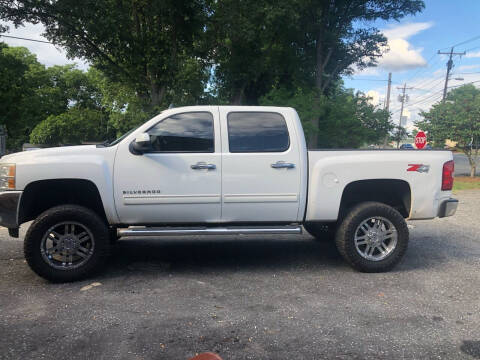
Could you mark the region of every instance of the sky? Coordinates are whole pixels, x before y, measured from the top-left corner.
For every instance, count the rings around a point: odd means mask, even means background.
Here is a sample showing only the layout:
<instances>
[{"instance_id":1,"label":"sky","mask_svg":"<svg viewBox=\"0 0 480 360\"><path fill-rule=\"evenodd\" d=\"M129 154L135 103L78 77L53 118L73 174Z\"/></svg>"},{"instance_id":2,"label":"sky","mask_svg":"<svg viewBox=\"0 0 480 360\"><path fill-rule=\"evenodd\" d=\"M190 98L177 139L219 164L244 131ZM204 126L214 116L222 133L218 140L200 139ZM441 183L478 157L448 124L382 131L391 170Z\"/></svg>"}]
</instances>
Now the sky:
<instances>
[{"instance_id":1,"label":"sky","mask_svg":"<svg viewBox=\"0 0 480 360\"><path fill-rule=\"evenodd\" d=\"M11 46L22 46L27 48L36 55L39 62L48 66L69 64L70 63L76 63L77 67L84 70L88 68L88 63L80 59L68 59L65 52L60 48L50 44L8 38L0 36L0 41L4 42ZM0 21L0 24L5 25L9 27L9 31L2 35L6 35L44 41L49 41L41 35L44 31L44 27L40 24L35 25L27 22L23 27L16 28L10 23L4 21Z\"/></svg>"},{"instance_id":2,"label":"sky","mask_svg":"<svg viewBox=\"0 0 480 360\"><path fill-rule=\"evenodd\" d=\"M445 79L447 56L437 54L438 49L445 53L455 44L454 52L466 52L466 56L454 56L454 65L449 82L449 87L479 81L476 85L480 86L480 0L425 0L426 8L421 14L404 18L400 21L380 21L375 24L388 38L389 51L379 59L377 67L373 67L344 78L345 86L369 95L373 104L383 107L386 96L388 73L392 72L392 87L390 105L393 121L399 121L400 115L399 88L406 83L409 100L406 104L403 115L408 117L407 127L411 132L414 128L413 122L422 118L417 114L423 110L428 110L430 106L441 99ZM39 61L49 66L75 62L80 69L88 69L88 63L79 59L67 59L65 52L52 45L0 37L1 40L12 46L25 46L36 55ZM7 35L45 40L41 35L44 28L40 25L27 24L16 29L12 25Z\"/></svg>"},{"instance_id":3,"label":"sky","mask_svg":"<svg viewBox=\"0 0 480 360\"><path fill-rule=\"evenodd\" d=\"M344 79L345 86L365 93L372 97L372 103L383 107L386 96L388 73L392 72L392 87L390 101L390 110L392 114L392 119L396 124L400 119L400 102L398 97L401 93L400 88L406 83L407 88L413 88L406 91L408 98L403 115L408 117L407 129L414 130L414 121L422 119L418 112L429 109L431 105L442 99L443 89L445 83L447 55L439 55L436 51L448 52L453 45L460 44L454 47L455 52L467 51L465 56L453 56L454 66L448 84L449 88L477 81L474 85L480 86L480 0L427 0L425 10L417 15L404 18L400 21L380 22L376 24L388 39L389 52L379 59L377 67L369 68Z\"/></svg>"}]
</instances>

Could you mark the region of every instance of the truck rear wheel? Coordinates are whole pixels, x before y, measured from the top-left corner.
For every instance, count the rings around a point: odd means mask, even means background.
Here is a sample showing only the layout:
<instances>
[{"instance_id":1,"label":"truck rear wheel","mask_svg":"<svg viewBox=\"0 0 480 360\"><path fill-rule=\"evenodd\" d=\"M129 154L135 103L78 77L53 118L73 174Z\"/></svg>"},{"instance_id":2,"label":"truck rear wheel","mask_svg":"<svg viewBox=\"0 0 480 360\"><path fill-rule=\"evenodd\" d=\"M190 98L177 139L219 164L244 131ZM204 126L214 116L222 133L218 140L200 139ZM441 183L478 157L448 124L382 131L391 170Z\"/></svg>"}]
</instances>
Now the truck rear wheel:
<instances>
[{"instance_id":1,"label":"truck rear wheel","mask_svg":"<svg viewBox=\"0 0 480 360\"><path fill-rule=\"evenodd\" d=\"M110 242L107 225L96 213L84 207L75 205L61 205L50 209L41 214L33 223L28 230L24 242L24 251L27 262L33 271L43 278L53 282L68 282L82 279L91 275L96 272L104 265L109 249Z\"/></svg>"},{"instance_id":2,"label":"truck rear wheel","mask_svg":"<svg viewBox=\"0 0 480 360\"><path fill-rule=\"evenodd\" d=\"M395 209L385 204L376 202L364 202L352 208L339 226L335 239L337 247L339 251L347 262L354 268L363 272L383 272L391 270L403 257L407 249L409 237L409 233L407 225L402 215Z\"/></svg>"}]
</instances>

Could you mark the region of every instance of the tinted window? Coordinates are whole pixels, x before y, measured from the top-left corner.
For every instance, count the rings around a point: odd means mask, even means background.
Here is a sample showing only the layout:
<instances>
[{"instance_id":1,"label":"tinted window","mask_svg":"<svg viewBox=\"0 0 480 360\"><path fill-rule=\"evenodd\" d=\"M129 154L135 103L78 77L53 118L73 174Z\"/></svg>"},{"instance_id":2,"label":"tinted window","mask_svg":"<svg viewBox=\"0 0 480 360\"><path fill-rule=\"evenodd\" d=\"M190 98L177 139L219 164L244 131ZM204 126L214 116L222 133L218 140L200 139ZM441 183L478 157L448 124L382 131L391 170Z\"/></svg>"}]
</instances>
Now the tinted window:
<instances>
[{"instance_id":1,"label":"tinted window","mask_svg":"<svg viewBox=\"0 0 480 360\"><path fill-rule=\"evenodd\" d=\"M211 113L204 112L183 113L174 115L164 119L148 131L151 137L153 151L160 152L214 152L214 141L213 118Z\"/></svg>"},{"instance_id":2,"label":"tinted window","mask_svg":"<svg viewBox=\"0 0 480 360\"><path fill-rule=\"evenodd\" d=\"M289 139L288 132L285 120L282 115L276 113L258 112L236 112L228 114L227 123L228 121L229 147L230 152L281 152L287 150L289 146Z\"/></svg>"}]
</instances>

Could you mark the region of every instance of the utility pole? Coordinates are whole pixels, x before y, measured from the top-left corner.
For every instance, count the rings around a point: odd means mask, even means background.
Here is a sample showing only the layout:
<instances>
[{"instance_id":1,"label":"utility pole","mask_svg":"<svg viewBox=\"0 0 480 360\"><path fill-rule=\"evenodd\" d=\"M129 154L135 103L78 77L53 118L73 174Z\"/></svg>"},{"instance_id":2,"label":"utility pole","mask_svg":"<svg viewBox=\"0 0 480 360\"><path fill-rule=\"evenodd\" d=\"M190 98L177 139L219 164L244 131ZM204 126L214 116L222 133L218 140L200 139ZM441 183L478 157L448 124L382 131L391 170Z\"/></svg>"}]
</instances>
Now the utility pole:
<instances>
[{"instance_id":1,"label":"utility pole","mask_svg":"<svg viewBox=\"0 0 480 360\"><path fill-rule=\"evenodd\" d=\"M406 87L406 83L405 82L403 87L397 87L397 89L402 90L402 95L399 95L399 100L401 103L400 117L399 122L399 126L402 126L401 122L403 114L404 106L405 102L409 101L408 100L408 95L406 95L406 90L413 89L412 87Z\"/></svg>"},{"instance_id":2,"label":"utility pole","mask_svg":"<svg viewBox=\"0 0 480 360\"><path fill-rule=\"evenodd\" d=\"M453 68L453 61L452 59L453 55L465 55L466 53L465 51L461 53L454 53L453 50L453 46L450 51L451 52L444 52L438 51L438 54L442 54L449 55L449 59L446 65L447 65L447 69L444 87L443 94L442 102L445 102L446 96L447 95L448 83L451 69Z\"/></svg>"},{"instance_id":3,"label":"utility pole","mask_svg":"<svg viewBox=\"0 0 480 360\"><path fill-rule=\"evenodd\" d=\"M403 87L398 87L396 88L402 90L402 95L399 95L399 101L401 101L401 107L400 114L398 131L397 136L398 134L397 143L397 148L399 147L400 137L402 129L403 129L402 124L402 119L405 101L406 103L408 100L408 95L406 95L406 90L408 89L412 89L412 87L407 88L406 84L405 82Z\"/></svg>"},{"instance_id":4,"label":"utility pole","mask_svg":"<svg viewBox=\"0 0 480 360\"><path fill-rule=\"evenodd\" d=\"M386 99L385 108L388 112L389 111L390 99L391 88L392 78L392 74L391 72L389 73L388 82L387 95Z\"/></svg>"},{"instance_id":5,"label":"utility pole","mask_svg":"<svg viewBox=\"0 0 480 360\"><path fill-rule=\"evenodd\" d=\"M389 115L390 98L391 88L392 78L392 74L390 71L388 78L388 84L387 91L386 100L384 104L384 108L387 112ZM387 148L388 138L389 140L389 135L388 133L385 137L384 141L383 148ZM390 114L389 117L390 119Z\"/></svg>"}]
</instances>

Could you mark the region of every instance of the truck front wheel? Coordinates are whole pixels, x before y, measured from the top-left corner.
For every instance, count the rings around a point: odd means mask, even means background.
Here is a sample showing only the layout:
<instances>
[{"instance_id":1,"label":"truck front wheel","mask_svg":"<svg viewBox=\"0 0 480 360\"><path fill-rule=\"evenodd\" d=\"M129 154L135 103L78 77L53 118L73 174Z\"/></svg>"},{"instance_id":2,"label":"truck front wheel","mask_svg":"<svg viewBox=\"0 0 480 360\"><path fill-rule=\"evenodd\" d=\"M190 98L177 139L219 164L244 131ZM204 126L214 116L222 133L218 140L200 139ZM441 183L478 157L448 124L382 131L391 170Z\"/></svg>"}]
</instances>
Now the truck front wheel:
<instances>
[{"instance_id":1,"label":"truck front wheel","mask_svg":"<svg viewBox=\"0 0 480 360\"><path fill-rule=\"evenodd\" d=\"M407 225L402 215L395 209L385 204L376 202L364 202L353 207L348 213L338 228L335 241L339 251L347 262L356 269L363 272L382 272L391 270L403 257L407 249L409 237L409 233Z\"/></svg>"},{"instance_id":2,"label":"truck front wheel","mask_svg":"<svg viewBox=\"0 0 480 360\"><path fill-rule=\"evenodd\" d=\"M94 212L84 207L75 205L62 205L50 209L41 214L33 223L28 230L24 242L24 251L27 262L33 271L43 278L53 282L65 282L79 280L91 275L100 269L105 262L110 245L108 228L104 221Z\"/></svg>"}]
</instances>

